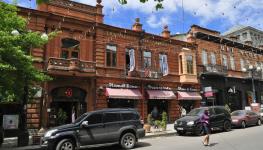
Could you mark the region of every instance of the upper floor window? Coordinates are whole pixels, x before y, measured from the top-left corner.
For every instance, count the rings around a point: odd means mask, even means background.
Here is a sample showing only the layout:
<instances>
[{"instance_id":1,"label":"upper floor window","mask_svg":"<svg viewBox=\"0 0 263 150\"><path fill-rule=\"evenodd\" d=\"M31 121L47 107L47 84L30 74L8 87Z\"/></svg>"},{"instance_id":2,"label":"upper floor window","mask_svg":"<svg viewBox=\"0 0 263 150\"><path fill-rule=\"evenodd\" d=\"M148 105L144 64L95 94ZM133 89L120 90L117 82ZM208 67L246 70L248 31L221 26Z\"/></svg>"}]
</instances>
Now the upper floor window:
<instances>
[{"instance_id":1,"label":"upper floor window","mask_svg":"<svg viewBox=\"0 0 263 150\"><path fill-rule=\"evenodd\" d=\"M134 49L130 48L128 49L126 49L126 69L129 71L133 71L135 68L135 53Z\"/></svg>"},{"instance_id":2,"label":"upper floor window","mask_svg":"<svg viewBox=\"0 0 263 150\"><path fill-rule=\"evenodd\" d=\"M150 68L151 66L151 52L145 51L143 52L144 64L144 68Z\"/></svg>"},{"instance_id":3,"label":"upper floor window","mask_svg":"<svg viewBox=\"0 0 263 150\"><path fill-rule=\"evenodd\" d=\"M117 49L116 45L108 45L110 44L106 45L106 62L107 66L112 67L116 67L117 60L116 53Z\"/></svg>"},{"instance_id":4,"label":"upper floor window","mask_svg":"<svg viewBox=\"0 0 263 150\"><path fill-rule=\"evenodd\" d=\"M202 53L202 63L203 65L207 65L208 64L207 59L207 54L206 50L203 50Z\"/></svg>"},{"instance_id":5,"label":"upper floor window","mask_svg":"<svg viewBox=\"0 0 263 150\"><path fill-rule=\"evenodd\" d=\"M164 74L162 75L167 75L168 73L168 66L167 55L165 54L159 54L159 61L160 71Z\"/></svg>"},{"instance_id":6,"label":"upper floor window","mask_svg":"<svg viewBox=\"0 0 263 150\"><path fill-rule=\"evenodd\" d=\"M194 73L193 68L193 56L192 55L188 55L186 56L187 68L187 73L189 74L193 74Z\"/></svg>"},{"instance_id":7,"label":"upper floor window","mask_svg":"<svg viewBox=\"0 0 263 150\"><path fill-rule=\"evenodd\" d=\"M245 67L244 64L244 60L242 59L240 59L240 69L242 72Z\"/></svg>"},{"instance_id":8,"label":"upper floor window","mask_svg":"<svg viewBox=\"0 0 263 150\"><path fill-rule=\"evenodd\" d=\"M210 56L211 62L212 65L216 65L216 57L214 52L212 52Z\"/></svg>"},{"instance_id":9,"label":"upper floor window","mask_svg":"<svg viewBox=\"0 0 263 150\"><path fill-rule=\"evenodd\" d=\"M247 37L247 32L246 32L242 33L243 40L244 39L248 38Z\"/></svg>"},{"instance_id":10,"label":"upper floor window","mask_svg":"<svg viewBox=\"0 0 263 150\"><path fill-rule=\"evenodd\" d=\"M222 65L228 68L227 57L226 55L222 55Z\"/></svg>"},{"instance_id":11,"label":"upper floor window","mask_svg":"<svg viewBox=\"0 0 263 150\"><path fill-rule=\"evenodd\" d=\"M235 61L233 56L230 56L230 61L231 69L234 70L235 70Z\"/></svg>"},{"instance_id":12,"label":"upper floor window","mask_svg":"<svg viewBox=\"0 0 263 150\"><path fill-rule=\"evenodd\" d=\"M62 48L61 54L61 58L67 59L72 58L79 58L79 50L80 52L79 46L80 42L76 40L68 38L64 38L63 40L62 38L62 45L61 50Z\"/></svg>"}]
</instances>

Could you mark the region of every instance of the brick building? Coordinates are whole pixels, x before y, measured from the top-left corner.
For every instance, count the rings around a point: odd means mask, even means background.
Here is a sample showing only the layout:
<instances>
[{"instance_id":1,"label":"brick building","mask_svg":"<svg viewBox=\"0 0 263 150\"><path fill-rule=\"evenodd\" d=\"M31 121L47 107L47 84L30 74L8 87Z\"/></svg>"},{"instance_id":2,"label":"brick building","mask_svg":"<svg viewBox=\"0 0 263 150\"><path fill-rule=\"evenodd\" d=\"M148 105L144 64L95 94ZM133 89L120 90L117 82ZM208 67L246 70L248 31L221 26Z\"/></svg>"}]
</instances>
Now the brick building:
<instances>
[{"instance_id":1,"label":"brick building","mask_svg":"<svg viewBox=\"0 0 263 150\"><path fill-rule=\"evenodd\" d=\"M197 77L196 58L194 51L197 48L195 44L181 41L170 38L170 32L167 26L164 29L161 36L148 33L143 30L138 18L130 30L111 26L103 23L103 18L101 1L97 0L97 6L90 6L66 0L56 0L49 3L40 5L37 10L24 8L20 8L19 14L25 17L29 22L28 26L29 30L44 32L48 33L57 30L61 31L58 35L42 48L32 50L35 66L42 70L47 72L54 80L47 82L42 85L42 91L32 104L28 104L28 128L39 128L40 124L44 126L53 126L57 125L61 111L65 112L67 117L65 123L71 122L74 113L76 118L84 112L98 109L120 107L129 107L137 109L145 120L153 109L157 108L160 116L161 112L167 112L169 121L173 121L180 116L179 106L182 105L189 109L193 107L198 107L201 99Z\"/></svg>"},{"instance_id":2,"label":"brick building","mask_svg":"<svg viewBox=\"0 0 263 150\"><path fill-rule=\"evenodd\" d=\"M225 38L221 36L219 32L204 28L196 25L192 25L188 33L184 35L173 36L174 38L187 41L198 45L197 52L196 50L197 60L198 72L201 89L203 92L203 99L202 103L206 105L223 105L227 104L230 106L231 110L242 109L254 102L263 103L263 86L262 82L263 56L263 48L253 47L251 43L240 43L235 37L231 38ZM213 96L207 96L205 91L212 88ZM255 102L253 99L253 89L252 80L254 80L255 96ZM254 66L253 71L249 71L249 67L250 65Z\"/></svg>"}]
</instances>

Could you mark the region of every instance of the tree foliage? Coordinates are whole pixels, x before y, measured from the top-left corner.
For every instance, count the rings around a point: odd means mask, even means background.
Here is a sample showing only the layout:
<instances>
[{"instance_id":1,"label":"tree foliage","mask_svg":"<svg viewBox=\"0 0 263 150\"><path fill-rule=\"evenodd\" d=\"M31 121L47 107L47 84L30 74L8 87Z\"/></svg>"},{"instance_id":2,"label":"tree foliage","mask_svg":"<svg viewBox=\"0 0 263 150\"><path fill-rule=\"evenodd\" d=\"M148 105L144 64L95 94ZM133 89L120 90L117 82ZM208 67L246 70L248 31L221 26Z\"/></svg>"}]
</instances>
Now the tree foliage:
<instances>
[{"instance_id":1,"label":"tree foliage","mask_svg":"<svg viewBox=\"0 0 263 150\"><path fill-rule=\"evenodd\" d=\"M33 58L29 55L31 49L36 48L40 48L49 41L45 38L41 38L41 33L37 32L33 32L27 29L27 21L22 17L17 15L17 8L14 6L0 1L0 44L0 102L7 101L18 101L22 99L24 92L24 88L27 84L30 88L34 84L38 82L44 81L50 79L47 75L37 69L33 65ZM54 36L56 34L51 32L50 36Z\"/></svg>"}]
</instances>

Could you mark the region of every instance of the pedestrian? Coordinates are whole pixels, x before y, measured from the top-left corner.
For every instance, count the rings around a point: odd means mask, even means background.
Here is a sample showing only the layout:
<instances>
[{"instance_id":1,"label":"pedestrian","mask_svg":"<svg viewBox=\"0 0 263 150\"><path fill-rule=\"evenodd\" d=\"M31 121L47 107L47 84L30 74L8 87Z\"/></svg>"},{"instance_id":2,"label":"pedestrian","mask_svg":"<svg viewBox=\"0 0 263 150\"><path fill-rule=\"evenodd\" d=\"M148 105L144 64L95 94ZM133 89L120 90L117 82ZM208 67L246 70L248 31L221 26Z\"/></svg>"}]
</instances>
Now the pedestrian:
<instances>
[{"instance_id":1,"label":"pedestrian","mask_svg":"<svg viewBox=\"0 0 263 150\"><path fill-rule=\"evenodd\" d=\"M201 118L201 122L204 133L205 134L204 137L203 141L202 141L204 146L208 146L209 144L210 127L209 119L209 115L208 110L205 110L204 113Z\"/></svg>"},{"instance_id":2,"label":"pedestrian","mask_svg":"<svg viewBox=\"0 0 263 150\"><path fill-rule=\"evenodd\" d=\"M184 107L182 105L181 108L181 117L184 117L186 115L186 111Z\"/></svg>"}]
</instances>

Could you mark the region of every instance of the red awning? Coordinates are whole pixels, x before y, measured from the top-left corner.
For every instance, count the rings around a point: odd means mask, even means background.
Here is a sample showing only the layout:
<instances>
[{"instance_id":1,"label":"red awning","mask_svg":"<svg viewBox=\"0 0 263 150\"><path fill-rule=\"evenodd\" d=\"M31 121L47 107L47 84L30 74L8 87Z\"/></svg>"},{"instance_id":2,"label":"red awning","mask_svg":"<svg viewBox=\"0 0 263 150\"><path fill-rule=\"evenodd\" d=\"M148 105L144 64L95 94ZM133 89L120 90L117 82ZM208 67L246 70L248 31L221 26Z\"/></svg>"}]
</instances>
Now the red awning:
<instances>
[{"instance_id":1,"label":"red awning","mask_svg":"<svg viewBox=\"0 0 263 150\"><path fill-rule=\"evenodd\" d=\"M173 92L173 91L158 90L147 90L148 96L149 94L149 99L175 99L176 97Z\"/></svg>"},{"instance_id":2,"label":"red awning","mask_svg":"<svg viewBox=\"0 0 263 150\"><path fill-rule=\"evenodd\" d=\"M178 90L177 94L178 92L178 100L201 100L202 98L200 94L196 92L179 92Z\"/></svg>"},{"instance_id":3,"label":"red awning","mask_svg":"<svg viewBox=\"0 0 263 150\"><path fill-rule=\"evenodd\" d=\"M113 88L106 88L106 96L110 97L108 98L124 99L142 99L142 95L140 91L137 89L129 89Z\"/></svg>"}]
</instances>

